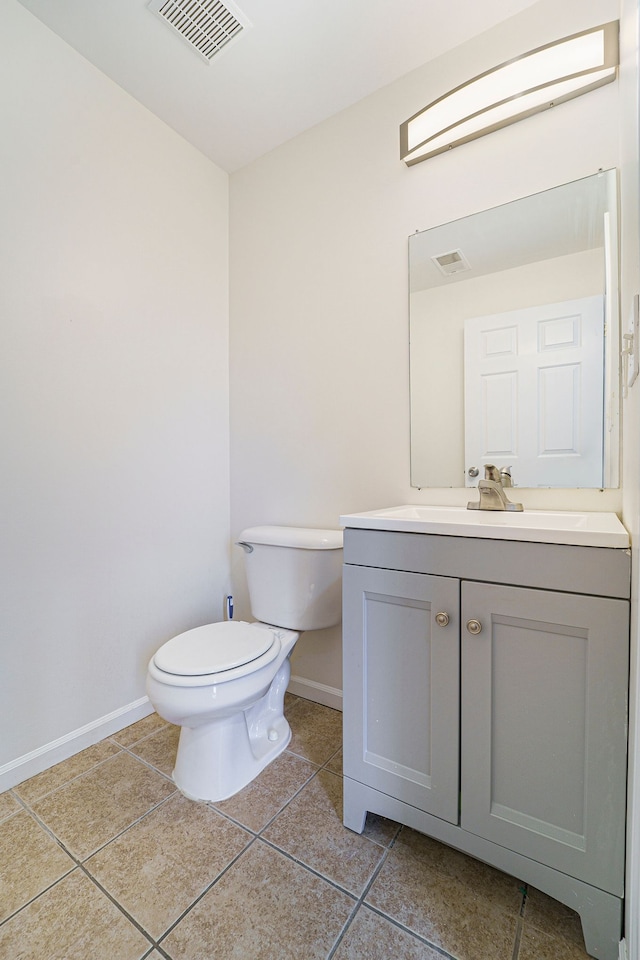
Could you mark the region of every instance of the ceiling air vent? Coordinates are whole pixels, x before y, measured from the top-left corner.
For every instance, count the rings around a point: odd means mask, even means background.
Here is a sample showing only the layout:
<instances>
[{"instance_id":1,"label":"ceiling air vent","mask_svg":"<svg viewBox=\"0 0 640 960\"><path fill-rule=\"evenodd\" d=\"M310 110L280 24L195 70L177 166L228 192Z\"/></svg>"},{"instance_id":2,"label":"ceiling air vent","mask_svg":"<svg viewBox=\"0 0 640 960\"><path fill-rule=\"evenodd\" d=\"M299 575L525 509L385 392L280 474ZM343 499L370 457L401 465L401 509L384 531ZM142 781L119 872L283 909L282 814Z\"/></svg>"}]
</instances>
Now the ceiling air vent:
<instances>
[{"instance_id":1,"label":"ceiling air vent","mask_svg":"<svg viewBox=\"0 0 640 960\"><path fill-rule=\"evenodd\" d=\"M230 3L223 4L217 0L150 0L147 6L182 36L203 59L210 62L216 54L232 40L238 37L249 24L242 14Z\"/></svg>"},{"instance_id":2,"label":"ceiling air vent","mask_svg":"<svg viewBox=\"0 0 640 960\"><path fill-rule=\"evenodd\" d=\"M443 275L448 276L472 269L461 250L457 249L441 255L435 256L431 258L434 263Z\"/></svg>"}]
</instances>

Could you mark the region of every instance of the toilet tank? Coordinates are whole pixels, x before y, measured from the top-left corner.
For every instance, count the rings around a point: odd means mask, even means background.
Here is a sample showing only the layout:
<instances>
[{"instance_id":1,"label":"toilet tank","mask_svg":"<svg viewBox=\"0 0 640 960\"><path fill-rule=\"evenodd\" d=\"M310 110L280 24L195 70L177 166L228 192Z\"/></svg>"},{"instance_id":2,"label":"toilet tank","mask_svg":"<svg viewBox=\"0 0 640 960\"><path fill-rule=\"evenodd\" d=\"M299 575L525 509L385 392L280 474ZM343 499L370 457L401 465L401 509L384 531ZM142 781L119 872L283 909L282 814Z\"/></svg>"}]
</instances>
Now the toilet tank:
<instances>
[{"instance_id":1,"label":"toilet tank","mask_svg":"<svg viewBox=\"0 0 640 960\"><path fill-rule=\"evenodd\" d=\"M257 526L243 530L238 543L245 550L245 563L252 614L259 621L297 631L317 630L337 625L341 619L341 584L343 533L339 530L290 527L284 526Z\"/></svg>"}]
</instances>

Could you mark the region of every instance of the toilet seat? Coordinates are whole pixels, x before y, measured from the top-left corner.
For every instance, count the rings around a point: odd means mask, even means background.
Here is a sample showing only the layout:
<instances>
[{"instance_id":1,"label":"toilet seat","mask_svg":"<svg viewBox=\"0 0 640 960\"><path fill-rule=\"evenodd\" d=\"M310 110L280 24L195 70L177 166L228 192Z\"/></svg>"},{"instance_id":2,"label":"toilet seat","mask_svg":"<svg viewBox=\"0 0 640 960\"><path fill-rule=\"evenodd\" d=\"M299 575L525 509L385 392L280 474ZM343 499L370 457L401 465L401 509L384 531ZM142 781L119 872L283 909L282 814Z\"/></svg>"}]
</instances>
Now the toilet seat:
<instances>
[{"instance_id":1,"label":"toilet seat","mask_svg":"<svg viewBox=\"0 0 640 960\"><path fill-rule=\"evenodd\" d=\"M152 662L159 671L188 683L190 678L197 683L197 678L210 678L217 674L224 674L223 680L242 676L270 663L279 654L280 644L276 631L242 621L229 621L203 625L180 634L165 643L152 658Z\"/></svg>"}]
</instances>

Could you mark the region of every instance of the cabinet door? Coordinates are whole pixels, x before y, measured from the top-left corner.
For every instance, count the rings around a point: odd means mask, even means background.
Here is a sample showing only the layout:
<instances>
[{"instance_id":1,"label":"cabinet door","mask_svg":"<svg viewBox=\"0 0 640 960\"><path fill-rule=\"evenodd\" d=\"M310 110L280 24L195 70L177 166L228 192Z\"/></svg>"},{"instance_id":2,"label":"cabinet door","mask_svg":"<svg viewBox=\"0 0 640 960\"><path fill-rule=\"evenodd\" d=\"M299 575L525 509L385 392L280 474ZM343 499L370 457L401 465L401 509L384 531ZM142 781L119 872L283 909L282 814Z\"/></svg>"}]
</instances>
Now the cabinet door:
<instances>
[{"instance_id":1,"label":"cabinet door","mask_svg":"<svg viewBox=\"0 0 640 960\"><path fill-rule=\"evenodd\" d=\"M345 775L451 822L458 823L459 769L459 580L447 578L345 565L343 582L344 716L344 769ZM441 626L435 619L438 613L447 614L449 623Z\"/></svg>"},{"instance_id":2,"label":"cabinet door","mask_svg":"<svg viewBox=\"0 0 640 960\"><path fill-rule=\"evenodd\" d=\"M467 830L617 895L622 895L624 851L628 661L628 603L624 601L466 582L462 584L462 825ZM470 634L467 622L478 621L482 632Z\"/></svg>"}]
</instances>

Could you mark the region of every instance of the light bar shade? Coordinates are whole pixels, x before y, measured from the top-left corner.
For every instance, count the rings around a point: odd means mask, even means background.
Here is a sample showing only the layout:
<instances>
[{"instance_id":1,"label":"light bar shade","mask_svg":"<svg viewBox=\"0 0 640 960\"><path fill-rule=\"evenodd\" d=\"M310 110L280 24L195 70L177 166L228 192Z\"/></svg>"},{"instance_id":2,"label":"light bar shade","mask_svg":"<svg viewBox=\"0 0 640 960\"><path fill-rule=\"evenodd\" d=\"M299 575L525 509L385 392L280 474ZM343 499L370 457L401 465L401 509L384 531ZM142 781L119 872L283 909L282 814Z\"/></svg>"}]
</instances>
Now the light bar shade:
<instances>
[{"instance_id":1,"label":"light bar shade","mask_svg":"<svg viewBox=\"0 0 640 960\"><path fill-rule=\"evenodd\" d=\"M411 165L594 89L616 79L619 60L618 45L619 23L614 21L544 46L497 67L471 80L430 104L400 126L401 159Z\"/></svg>"}]
</instances>

